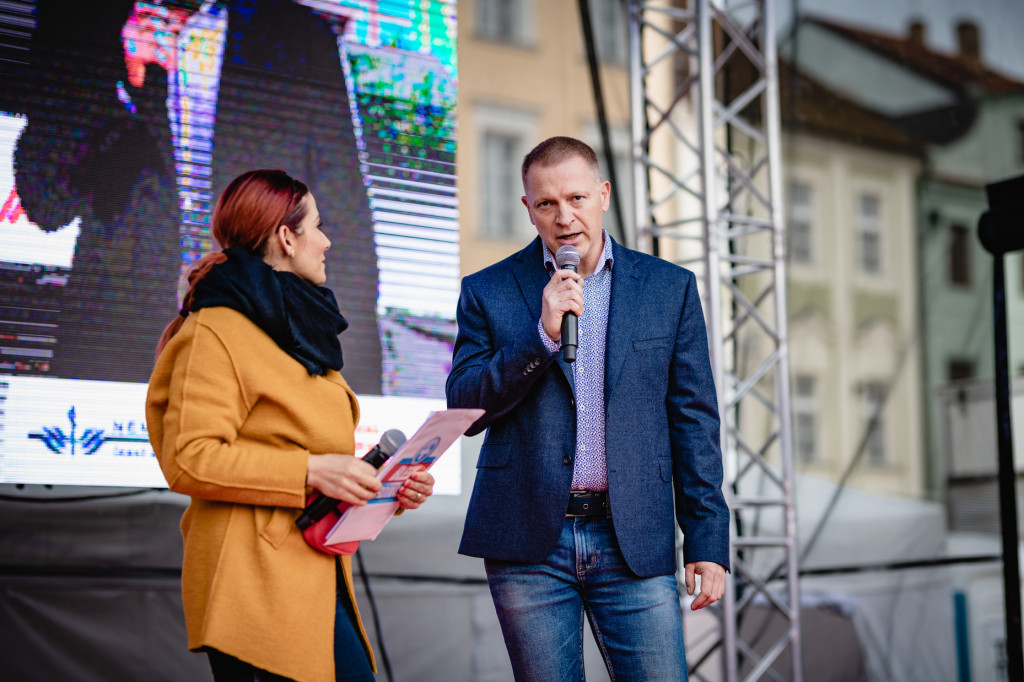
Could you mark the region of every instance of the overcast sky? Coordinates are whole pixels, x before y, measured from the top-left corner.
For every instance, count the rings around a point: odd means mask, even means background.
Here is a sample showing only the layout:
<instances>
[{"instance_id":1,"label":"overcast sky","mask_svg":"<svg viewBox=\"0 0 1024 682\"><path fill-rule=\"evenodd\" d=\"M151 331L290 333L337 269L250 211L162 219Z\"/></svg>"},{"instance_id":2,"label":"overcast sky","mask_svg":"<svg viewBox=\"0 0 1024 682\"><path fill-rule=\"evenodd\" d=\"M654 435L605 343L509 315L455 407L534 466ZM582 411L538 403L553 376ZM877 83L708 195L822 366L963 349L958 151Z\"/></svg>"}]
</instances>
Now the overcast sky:
<instances>
[{"instance_id":1,"label":"overcast sky","mask_svg":"<svg viewBox=\"0 0 1024 682\"><path fill-rule=\"evenodd\" d=\"M914 18L922 19L926 27L928 45L934 49L951 53L956 51L955 24L962 19L969 19L979 24L983 58L987 65L1002 73L1024 80L1024 0L778 0L776 4L776 25L786 28L791 22L794 3L802 14L815 14L896 35L905 34L910 21Z\"/></svg>"}]
</instances>

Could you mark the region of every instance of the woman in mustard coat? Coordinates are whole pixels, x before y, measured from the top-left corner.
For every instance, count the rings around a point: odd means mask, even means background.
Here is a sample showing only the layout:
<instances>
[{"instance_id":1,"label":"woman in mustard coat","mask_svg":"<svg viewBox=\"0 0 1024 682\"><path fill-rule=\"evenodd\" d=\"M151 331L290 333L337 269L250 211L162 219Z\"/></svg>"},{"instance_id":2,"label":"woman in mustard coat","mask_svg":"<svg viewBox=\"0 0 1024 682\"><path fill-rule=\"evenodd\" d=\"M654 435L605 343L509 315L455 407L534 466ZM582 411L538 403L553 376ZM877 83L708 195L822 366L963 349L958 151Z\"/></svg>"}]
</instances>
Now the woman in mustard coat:
<instances>
[{"instance_id":1,"label":"woman in mustard coat","mask_svg":"<svg viewBox=\"0 0 1024 682\"><path fill-rule=\"evenodd\" d=\"M337 335L347 327L331 291L321 286L326 280L324 254L331 244L322 231L315 199L305 185L281 171L256 170L235 178L216 203L212 234L225 251L205 255L191 271L182 310L164 333L149 386L146 410L150 439L170 489L192 497L182 521L184 544L182 591L190 649L208 653L215 680L286 679L313 682L373 679L374 659L355 604L350 559L316 551L307 544L294 523L312 489L352 504L363 505L381 488L372 466L352 456L360 406L341 373L342 351ZM404 486L398 497L403 508L417 508L432 492L434 479L424 471Z\"/></svg>"}]
</instances>

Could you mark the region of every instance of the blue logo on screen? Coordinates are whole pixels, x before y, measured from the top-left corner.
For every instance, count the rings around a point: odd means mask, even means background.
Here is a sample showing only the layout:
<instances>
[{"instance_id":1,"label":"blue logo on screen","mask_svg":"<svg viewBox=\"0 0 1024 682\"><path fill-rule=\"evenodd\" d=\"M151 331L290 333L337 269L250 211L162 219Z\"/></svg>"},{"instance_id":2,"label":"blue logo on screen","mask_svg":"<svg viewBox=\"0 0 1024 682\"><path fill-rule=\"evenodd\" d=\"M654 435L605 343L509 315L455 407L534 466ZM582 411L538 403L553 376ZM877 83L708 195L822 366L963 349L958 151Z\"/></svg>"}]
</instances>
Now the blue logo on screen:
<instances>
[{"instance_id":1,"label":"blue logo on screen","mask_svg":"<svg viewBox=\"0 0 1024 682\"><path fill-rule=\"evenodd\" d=\"M91 455L97 452L104 443L113 441L122 442L147 442L149 438L141 437L130 437L104 436L104 429L94 428L87 428L79 435L77 431L77 421L74 405L67 414L70 427L67 433L59 426L42 426L40 432L27 434L29 439L39 440L51 451L57 454L69 454L73 456L77 454Z\"/></svg>"}]
</instances>

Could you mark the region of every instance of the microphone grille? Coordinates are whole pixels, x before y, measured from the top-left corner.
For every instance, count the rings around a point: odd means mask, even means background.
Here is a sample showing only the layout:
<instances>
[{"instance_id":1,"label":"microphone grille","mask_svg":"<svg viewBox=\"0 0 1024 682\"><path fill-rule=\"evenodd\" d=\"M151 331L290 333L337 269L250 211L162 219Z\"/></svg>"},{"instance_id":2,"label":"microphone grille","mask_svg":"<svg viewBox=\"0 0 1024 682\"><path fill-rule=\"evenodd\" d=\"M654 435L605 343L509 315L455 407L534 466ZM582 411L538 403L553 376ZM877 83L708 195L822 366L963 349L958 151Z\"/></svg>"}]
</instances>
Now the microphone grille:
<instances>
[{"instance_id":1,"label":"microphone grille","mask_svg":"<svg viewBox=\"0 0 1024 682\"><path fill-rule=\"evenodd\" d=\"M380 441L381 451L390 456L407 440L403 432L397 429L390 429L383 434Z\"/></svg>"},{"instance_id":2,"label":"microphone grille","mask_svg":"<svg viewBox=\"0 0 1024 682\"><path fill-rule=\"evenodd\" d=\"M578 266L580 262L580 255L577 249L571 245L564 245L559 247L555 255L556 264L560 269L568 265Z\"/></svg>"}]
</instances>

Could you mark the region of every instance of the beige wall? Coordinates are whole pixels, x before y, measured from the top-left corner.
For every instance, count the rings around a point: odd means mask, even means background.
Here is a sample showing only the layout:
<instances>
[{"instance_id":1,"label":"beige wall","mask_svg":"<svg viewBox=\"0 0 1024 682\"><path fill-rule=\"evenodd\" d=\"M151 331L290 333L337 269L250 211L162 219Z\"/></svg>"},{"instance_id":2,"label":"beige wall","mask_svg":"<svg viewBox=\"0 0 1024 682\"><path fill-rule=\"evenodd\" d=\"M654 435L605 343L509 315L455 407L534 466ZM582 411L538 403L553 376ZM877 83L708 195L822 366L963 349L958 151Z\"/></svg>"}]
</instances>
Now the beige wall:
<instances>
[{"instance_id":1,"label":"beige wall","mask_svg":"<svg viewBox=\"0 0 1024 682\"><path fill-rule=\"evenodd\" d=\"M481 239L478 235L480 216L481 170L477 154L479 132L475 122L477 107L508 107L513 110L536 112L536 142L554 135L585 136L585 126L593 125L597 118L576 0L533 0L532 44L525 46L507 45L479 39L476 35L475 0L459 0L459 120L457 160L460 207L461 270L463 275L472 273L522 248L526 242ZM627 69L606 65L601 71L606 111L610 125L629 128L629 94ZM519 184L507 189L517 197L523 194ZM528 225L528 217L524 206L521 219Z\"/></svg>"},{"instance_id":2,"label":"beige wall","mask_svg":"<svg viewBox=\"0 0 1024 682\"><path fill-rule=\"evenodd\" d=\"M887 385L892 390L884 410L886 464L876 468L861 460L849 484L869 491L916 496L923 494L919 316L916 308L918 282L915 249L915 180L920 168L914 159L799 135L785 137L784 178L809 184L813 193L813 255L811 264L791 263L788 268L790 363L791 375L809 374L818 378L820 400L818 440L821 459L813 464L797 464L797 471L835 480L846 470L864 436L864 418L860 390L865 381ZM876 276L865 275L860 268L856 201L864 190L880 197L882 216L882 272Z\"/></svg>"}]
</instances>

